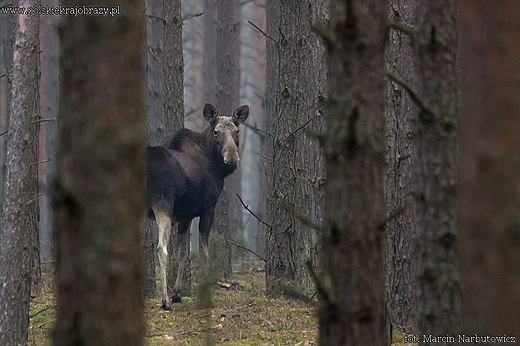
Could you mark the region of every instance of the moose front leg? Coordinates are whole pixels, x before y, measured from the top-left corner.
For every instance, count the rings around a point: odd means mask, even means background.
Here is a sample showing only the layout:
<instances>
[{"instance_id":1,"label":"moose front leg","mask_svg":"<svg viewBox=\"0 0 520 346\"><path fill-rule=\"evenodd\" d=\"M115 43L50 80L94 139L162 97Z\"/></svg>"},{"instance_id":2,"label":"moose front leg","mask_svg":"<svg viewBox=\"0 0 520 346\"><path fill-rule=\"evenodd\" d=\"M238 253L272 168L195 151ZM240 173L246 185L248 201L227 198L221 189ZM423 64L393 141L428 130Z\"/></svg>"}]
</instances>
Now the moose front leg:
<instances>
[{"instance_id":1,"label":"moose front leg","mask_svg":"<svg viewBox=\"0 0 520 346\"><path fill-rule=\"evenodd\" d=\"M187 260L190 235L189 228L190 230L191 221L189 222L180 222L178 230L180 234L179 250L178 252L179 262L175 284L173 291L172 302L175 303L180 303L182 299L181 296L182 281L184 273L184 268Z\"/></svg>"}]
</instances>

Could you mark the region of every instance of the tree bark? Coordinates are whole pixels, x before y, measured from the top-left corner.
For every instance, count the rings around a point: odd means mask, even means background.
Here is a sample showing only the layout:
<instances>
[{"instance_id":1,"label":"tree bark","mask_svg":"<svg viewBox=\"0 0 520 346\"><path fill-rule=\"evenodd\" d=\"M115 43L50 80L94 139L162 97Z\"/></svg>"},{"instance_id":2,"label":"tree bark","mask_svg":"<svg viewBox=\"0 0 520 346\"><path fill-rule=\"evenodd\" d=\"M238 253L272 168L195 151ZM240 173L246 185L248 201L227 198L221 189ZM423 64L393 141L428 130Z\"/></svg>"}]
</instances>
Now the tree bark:
<instances>
[{"instance_id":1,"label":"tree bark","mask_svg":"<svg viewBox=\"0 0 520 346\"><path fill-rule=\"evenodd\" d=\"M35 93L37 80L36 76L39 45L39 16L15 15L14 44L10 115L6 160L6 172L2 210L0 217L0 284L0 345L26 345L28 336L29 312L33 258L34 223L33 223L36 186L32 169L34 136L32 124L37 97ZM38 0L16 1L13 6L32 7L40 5Z\"/></svg>"},{"instance_id":2,"label":"tree bark","mask_svg":"<svg viewBox=\"0 0 520 346\"><path fill-rule=\"evenodd\" d=\"M267 3L267 32L276 42L270 41L267 48L267 79L267 131L270 135L268 156L270 160L267 171L267 221L271 226L268 232L266 273L267 293L275 296L291 290L300 295L309 296L313 294L312 282L307 271L306 262L314 258L313 230L302 219L311 220L312 194L309 182L312 178L309 149L310 143L306 132L315 118L312 109L315 94L312 75L312 50L309 42L312 36L310 25L310 2L286 0L281 2L273 1Z\"/></svg>"},{"instance_id":3,"label":"tree bark","mask_svg":"<svg viewBox=\"0 0 520 346\"><path fill-rule=\"evenodd\" d=\"M184 127L184 68L182 44L182 27L181 0L163 0L163 6L165 19L163 27L164 41L164 55L163 60L164 82L165 91L164 96L164 118L163 120L166 137L161 140L161 143L172 134ZM180 236L177 225L173 226L168 247L169 256L168 283L170 287L174 286L176 271L177 273ZM182 290L184 295L191 295L191 262L189 256L189 247L188 249L188 257L183 276L183 285Z\"/></svg>"},{"instance_id":4,"label":"tree bark","mask_svg":"<svg viewBox=\"0 0 520 346\"><path fill-rule=\"evenodd\" d=\"M388 343L385 327L384 294L383 231L385 217L384 194L384 150L385 144L384 125L384 54L386 23L386 3L376 0L351 0L346 7L343 1L331 0L330 30L323 33L327 39L329 58L328 102L326 131L322 138L327 176L325 184L325 211L322 235L322 257L323 275L316 278L321 295L319 313L320 345L384 345Z\"/></svg>"},{"instance_id":5,"label":"tree bark","mask_svg":"<svg viewBox=\"0 0 520 346\"><path fill-rule=\"evenodd\" d=\"M412 189L416 162L414 117L416 113L416 108L407 92L401 87L390 81L386 85L386 105L385 109L387 149L386 156L385 191L387 221L386 226L386 285L386 304L390 329L410 333L416 333L416 318L417 312L416 297L416 239L415 202ZM386 55L387 71L405 82L410 88L415 86L413 54L410 37L401 31L391 29L389 33ZM401 25L411 27L415 19L415 0L393 0L389 2L390 20Z\"/></svg>"},{"instance_id":6,"label":"tree bark","mask_svg":"<svg viewBox=\"0 0 520 346\"><path fill-rule=\"evenodd\" d=\"M470 335L516 336L517 343L520 336L520 259L518 250L520 246L520 194L518 189L520 173L519 159L520 155L520 85L518 77L520 73L520 4L515 1L495 2L462 0L461 6L462 102L460 148L460 233L461 271L464 300L464 331Z\"/></svg>"},{"instance_id":7,"label":"tree bark","mask_svg":"<svg viewBox=\"0 0 520 346\"><path fill-rule=\"evenodd\" d=\"M112 7L120 6L121 12L115 16L65 16L61 27L60 96L58 176L53 187L53 196L58 244L57 269L57 316L54 338L55 345L141 345L144 332L140 230L145 214L144 196L145 192L145 141L142 125L142 52L139 43L142 39L142 5L139 1L125 0L103 4ZM66 5L83 6L79 1L71 1Z\"/></svg>"},{"instance_id":8,"label":"tree bark","mask_svg":"<svg viewBox=\"0 0 520 346\"><path fill-rule=\"evenodd\" d=\"M234 99L235 79L234 75L237 73L236 64L236 57L233 51L235 37L233 33L234 21L234 0L221 0L217 2L217 36L216 59L216 104L220 114L225 115L231 115L235 105L239 101ZM216 250L212 256L214 263L219 263L219 266L213 266L217 278L228 278L232 275L231 256L231 249L227 239L231 239L231 220L230 216L231 194L232 189L229 185L233 180L227 176L224 188L220 196L216 207L215 220L213 226L214 233L219 235L213 237L213 248Z\"/></svg>"},{"instance_id":9,"label":"tree bark","mask_svg":"<svg viewBox=\"0 0 520 346\"><path fill-rule=\"evenodd\" d=\"M457 247L458 239L458 213L456 189L457 181L458 127L459 118L457 100L457 31L456 22L457 0L443 0L419 3L417 15L416 57L419 98L425 104L419 111L417 122L417 142L416 188L418 299L418 327L419 335L428 334L437 335L454 334L459 330L461 321L461 296Z\"/></svg>"},{"instance_id":10,"label":"tree bark","mask_svg":"<svg viewBox=\"0 0 520 346\"><path fill-rule=\"evenodd\" d=\"M9 14L0 16L0 182L0 209L1 211L3 201L5 176L7 146L9 117L10 112L10 92L12 73L13 47L13 38L11 26L13 19L13 15Z\"/></svg>"},{"instance_id":11,"label":"tree bark","mask_svg":"<svg viewBox=\"0 0 520 346\"><path fill-rule=\"evenodd\" d=\"M40 237L41 257L43 261L54 259L56 250L54 241L52 211L51 199L46 190L51 183L56 171L57 122L59 101L58 97L59 91L59 87L58 83L59 77L59 48L58 31L52 20L48 18L44 18L41 22L40 29L40 48L44 53L40 55L41 67L40 110L41 117L44 121L41 126L41 155L42 160L51 159L42 166L40 180L44 190L40 202ZM58 0L44 0L41 5L58 5Z\"/></svg>"}]
</instances>

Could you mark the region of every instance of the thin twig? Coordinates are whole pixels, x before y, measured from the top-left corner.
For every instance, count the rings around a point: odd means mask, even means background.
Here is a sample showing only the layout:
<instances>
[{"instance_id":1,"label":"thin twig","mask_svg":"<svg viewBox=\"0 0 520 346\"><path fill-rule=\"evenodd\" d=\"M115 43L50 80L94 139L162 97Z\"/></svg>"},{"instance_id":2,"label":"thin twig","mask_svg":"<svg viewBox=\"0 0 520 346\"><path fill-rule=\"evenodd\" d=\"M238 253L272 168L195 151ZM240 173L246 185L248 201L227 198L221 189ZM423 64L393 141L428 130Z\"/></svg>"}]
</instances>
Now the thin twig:
<instances>
[{"instance_id":1,"label":"thin twig","mask_svg":"<svg viewBox=\"0 0 520 346\"><path fill-rule=\"evenodd\" d=\"M412 99L421 109L421 113L426 114L425 120L430 120L435 118L435 112L422 101L415 91L410 88L407 83L398 77L391 73L387 71L386 75L388 79L400 86L404 88L408 93Z\"/></svg>"},{"instance_id":2,"label":"thin twig","mask_svg":"<svg viewBox=\"0 0 520 346\"><path fill-rule=\"evenodd\" d=\"M309 120L304 123L304 124L292 131L289 135L289 137L293 135L300 130L304 128L310 123L314 120L316 119L314 118L310 118Z\"/></svg>"},{"instance_id":3,"label":"thin twig","mask_svg":"<svg viewBox=\"0 0 520 346\"><path fill-rule=\"evenodd\" d=\"M8 133L7 129L6 131L5 131L1 133L0 132L0 137Z\"/></svg>"},{"instance_id":4,"label":"thin twig","mask_svg":"<svg viewBox=\"0 0 520 346\"><path fill-rule=\"evenodd\" d=\"M331 303L333 303L332 298L327 290L316 272L314 267L313 266L311 261L310 260L306 262L307 268L312 279L315 285L318 292L326 302Z\"/></svg>"},{"instance_id":5,"label":"thin twig","mask_svg":"<svg viewBox=\"0 0 520 346\"><path fill-rule=\"evenodd\" d=\"M26 202L27 205L31 205L32 204L39 198L45 195L43 194L45 193L41 193L39 194L38 194L34 197Z\"/></svg>"},{"instance_id":6,"label":"thin twig","mask_svg":"<svg viewBox=\"0 0 520 346\"><path fill-rule=\"evenodd\" d=\"M46 163L52 161L52 160L49 156L49 158L39 161L31 163L30 165L31 167L37 165L44 163Z\"/></svg>"},{"instance_id":7,"label":"thin twig","mask_svg":"<svg viewBox=\"0 0 520 346\"><path fill-rule=\"evenodd\" d=\"M189 19L201 16L205 13L202 12L200 13L190 14L183 17L182 16L182 20L183 22Z\"/></svg>"},{"instance_id":8,"label":"thin twig","mask_svg":"<svg viewBox=\"0 0 520 346\"><path fill-rule=\"evenodd\" d=\"M53 305L52 306L48 306L38 311L37 311L33 314L29 316L29 318L33 318L42 313L46 311L52 309L54 309L58 306Z\"/></svg>"},{"instance_id":9,"label":"thin twig","mask_svg":"<svg viewBox=\"0 0 520 346\"><path fill-rule=\"evenodd\" d=\"M166 23L166 19L162 17L151 15L145 14L145 17L149 17L148 18L161 20L163 23L164 24Z\"/></svg>"},{"instance_id":10,"label":"thin twig","mask_svg":"<svg viewBox=\"0 0 520 346\"><path fill-rule=\"evenodd\" d=\"M169 66L167 67L173 68L173 65L169 64L163 60L159 58L157 54L153 51L151 47L148 47L149 50L153 57L158 61L166 66Z\"/></svg>"},{"instance_id":11,"label":"thin twig","mask_svg":"<svg viewBox=\"0 0 520 346\"><path fill-rule=\"evenodd\" d=\"M243 123L243 125L252 130L257 134L261 136L265 135L270 136L272 136L273 135L268 132L253 125L247 124L248 123Z\"/></svg>"},{"instance_id":12,"label":"thin twig","mask_svg":"<svg viewBox=\"0 0 520 346\"><path fill-rule=\"evenodd\" d=\"M54 117L55 118L42 118L32 121L32 124L42 123L45 122L55 121L58 120Z\"/></svg>"},{"instance_id":13,"label":"thin twig","mask_svg":"<svg viewBox=\"0 0 520 346\"><path fill-rule=\"evenodd\" d=\"M260 255L254 251L250 249L235 242L228 239L226 239L227 242L237 247L245 250L251 253L261 260L265 262L267 262L267 260Z\"/></svg>"},{"instance_id":14,"label":"thin twig","mask_svg":"<svg viewBox=\"0 0 520 346\"><path fill-rule=\"evenodd\" d=\"M306 226L318 231L322 230L321 226L313 222L308 216L304 215L301 213L295 208L289 204L283 201L281 203L281 207L296 218L298 220Z\"/></svg>"},{"instance_id":15,"label":"thin twig","mask_svg":"<svg viewBox=\"0 0 520 346\"><path fill-rule=\"evenodd\" d=\"M264 36L269 39L278 44L278 41L273 38L265 33L265 32L252 22L250 21L247 22L254 27L256 29Z\"/></svg>"},{"instance_id":16,"label":"thin twig","mask_svg":"<svg viewBox=\"0 0 520 346\"><path fill-rule=\"evenodd\" d=\"M246 205L242 199L239 194L236 194L239 199L241 203L244 208L245 209L250 213L260 222L269 228L271 228L272 227L260 218Z\"/></svg>"},{"instance_id":17,"label":"thin twig","mask_svg":"<svg viewBox=\"0 0 520 346\"><path fill-rule=\"evenodd\" d=\"M414 39L415 35L415 32L413 28L397 22L392 20L388 20L390 21L387 21L387 27L401 32L407 35L412 39Z\"/></svg>"}]
</instances>

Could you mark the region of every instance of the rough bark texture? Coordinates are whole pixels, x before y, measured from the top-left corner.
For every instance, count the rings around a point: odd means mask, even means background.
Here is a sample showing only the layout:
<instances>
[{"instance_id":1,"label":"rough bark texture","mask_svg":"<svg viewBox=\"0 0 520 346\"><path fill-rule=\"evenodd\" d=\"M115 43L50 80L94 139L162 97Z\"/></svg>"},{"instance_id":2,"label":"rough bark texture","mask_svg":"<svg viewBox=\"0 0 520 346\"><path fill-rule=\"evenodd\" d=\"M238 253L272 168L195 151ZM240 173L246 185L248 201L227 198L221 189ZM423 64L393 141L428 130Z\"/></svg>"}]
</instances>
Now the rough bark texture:
<instances>
[{"instance_id":1,"label":"rough bark texture","mask_svg":"<svg viewBox=\"0 0 520 346\"><path fill-rule=\"evenodd\" d=\"M40 28L40 50L43 52L40 56L41 69L40 94L40 113L43 121L41 125L40 145L41 147L40 156L42 160L51 160L41 165L40 176L40 182L43 189L40 201L40 245L41 257L43 261L50 260L55 258L55 248L53 230L52 208L50 195L46 191L51 182L56 170L57 123L59 99L58 100L59 88L58 82L59 78L59 42L57 28L55 25L56 16L42 18ZM41 5L58 5L58 0L43 0Z\"/></svg>"},{"instance_id":2,"label":"rough bark texture","mask_svg":"<svg viewBox=\"0 0 520 346\"><path fill-rule=\"evenodd\" d=\"M224 114L231 115L237 102L234 98L235 80L234 76L237 71L235 57L233 50L235 37L233 33L234 21L234 0L221 0L217 2L217 36L216 59L216 105L220 114ZM231 198L237 196L231 196L230 177L227 177L225 185L216 207L215 218L213 229L219 236L214 237L214 243L213 247L215 252L213 258L220 264L214 268L218 272L215 272L216 277L227 278L231 277L231 250L230 245L226 240L231 238L231 223L230 212Z\"/></svg>"},{"instance_id":3,"label":"rough bark texture","mask_svg":"<svg viewBox=\"0 0 520 346\"><path fill-rule=\"evenodd\" d=\"M10 83L12 76L13 45L12 42L13 37L11 27L13 15L2 15L0 18L0 183L0 211L2 207L5 176L6 159L8 134L8 126L10 110Z\"/></svg>"},{"instance_id":4,"label":"rough bark texture","mask_svg":"<svg viewBox=\"0 0 520 346\"><path fill-rule=\"evenodd\" d=\"M385 110L387 147L386 154L385 192L387 221L386 228L386 291L386 303L388 318L391 330L412 333L416 333L416 295L415 204L412 188L416 159L414 142L415 134L415 126L414 117L416 113L416 108L408 93L400 86L388 80L386 87L386 106ZM386 55L387 71L405 81L409 86L414 87L413 53L409 35L398 30L391 29L389 33ZM410 27L414 24L415 15L415 0L393 0L389 2L390 20L396 23Z\"/></svg>"},{"instance_id":5,"label":"rough bark texture","mask_svg":"<svg viewBox=\"0 0 520 346\"><path fill-rule=\"evenodd\" d=\"M322 235L322 260L323 275L319 277L321 296L319 310L320 345L383 345L388 344L385 328L383 231L385 215L384 200L384 150L385 146L384 127L384 49L386 25L386 4L378 0L347 1L347 7L343 1L331 0L330 30L325 34L328 38L329 68L327 122L326 131L323 137L323 146L327 176L325 184L325 211Z\"/></svg>"},{"instance_id":6,"label":"rough bark texture","mask_svg":"<svg viewBox=\"0 0 520 346\"><path fill-rule=\"evenodd\" d=\"M37 81L36 77L39 37L39 16L16 15L14 21L14 45L11 96L11 117L9 123L6 162L6 175L4 185L3 209L0 217L0 345L25 345L28 337L29 309L31 290L31 277L33 252L31 247L34 229L33 218L36 186L31 168L33 157L32 147L34 142L32 121L34 116L35 103L37 99L35 93ZM31 1L16 1L13 6L39 6L39 0Z\"/></svg>"},{"instance_id":7,"label":"rough bark texture","mask_svg":"<svg viewBox=\"0 0 520 346\"><path fill-rule=\"evenodd\" d=\"M160 0L146 0L145 4L146 6L147 40L146 46L147 56L148 103L149 125L150 129L149 140L149 145L153 146L160 145L167 137L172 129L167 127L165 116L164 103L165 89L164 85L165 81L163 68L164 36L163 21L164 15L163 2Z\"/></svg>"},{"instance_id":8,"label":"rough bark texture","mask_svg":"<svg viewBox=\"0 0 520 346\"><path fill-rule=\"evenodd\" d=\"M267 222L271 225L267 237L267 254L266 273L267 293L275 296L291 290L304 296L311 296L314 289L305 262L313 259L313 230L300 219L311 220L312 194L309 183L312 179L309 150L311 145L305 131L316 116L312 111L313 96L308 91L311 87L312 56L309 1L284 0L284 1L267 1L267 32L276 42L269 40L267 50L268 57L267 84L267 131L270 135L268 146L269 150L268 155L270 161L267 168Z\"/></svg>"},{"instance_id":9,"label":"rough bark texture","mask_svg":"<svg viewBox=\"0 0 520 346\"><path fill-rule=\"evenodd\" d=\"M121 14L116 16L64 16L61 30L60 95L58 176L53 188L53 196L58 244L57 267L57 317L54 341L56 345L141 345L144 331L140 231L144 215L145 166L144 154L145 142L142 126L141 82L142 62L141 45L135 43L142 41L142 4L138 1L121 1L115 2L102 2L104 6L120 6ZM80 1L70 1L67 5L84 6Z\"/></svg>"},{"instance_id":10,"label":"rough bark texture","mask_svg":"<svg viewBox=\"0 0 520 346\"><path fill-rule=\"evenodd\" d=\"M416 57L419 97L425 108L420 108L417 123L416 205L417 219L418 327L419 335L428 334L438 335L453 334L459 330L461 321L461 296L457 247L458 239L458 209L456 191L457 180L458 128L457 81L457 37L456 18L457 0L438 0L419 3L417 15Z\"/></svg>"},{"instance_id":11,"label":"rough bark texture","mask_svg":"<svg viewBox=\"0 0 520 346\"><path fill-rule=\"evenodd\" d=\"M163 28L164 40L164 53L163 60L164 82L165 91L164 96L164 119L162 119L165 131L165 138L161 138L161 143L174 132L184 127L184 69L182 45L182 27L181 0L163 0L164 18L164 24ZM168 250L169 254L168 283L170 287L174 286L178 263L178 255L179 251L180 235L177 231L177 225L173 225ZM191 262L188 254L188 257L183 276L183 286L182 290L184 295L191 295Z\"/></svg>"},{"instance_id":12,"label":"rough bark texture","mask_svg":"<svg viewBox=\"0 0 520 346\"><path fill-rule=\"evenodd\" d=\"M204 32L203 55L202 77L204 81L203 86L204 87L203 94L203 101L219 106L216 101L217 94L216 91L217 81L216 76L217 70L216 66L217 32L217 4L216 0L204 0Z\"/></svg>"},{"instance_id":13,"label":"rough bark texture","mask_svg":"<svg viewBox=\"0 0 520 346\"><path fill-rule=\"evenodd\" d=\"M461 271L464 300L464 331L472 336L475 332L479 335L515 336L518 343L520 335L520 229L520 194L518 189L520 173L520 97L520 3L513 1L496 2L463 0L461 10L462 91L460 178L460 231Z\"/></svg>"}]
</instances>

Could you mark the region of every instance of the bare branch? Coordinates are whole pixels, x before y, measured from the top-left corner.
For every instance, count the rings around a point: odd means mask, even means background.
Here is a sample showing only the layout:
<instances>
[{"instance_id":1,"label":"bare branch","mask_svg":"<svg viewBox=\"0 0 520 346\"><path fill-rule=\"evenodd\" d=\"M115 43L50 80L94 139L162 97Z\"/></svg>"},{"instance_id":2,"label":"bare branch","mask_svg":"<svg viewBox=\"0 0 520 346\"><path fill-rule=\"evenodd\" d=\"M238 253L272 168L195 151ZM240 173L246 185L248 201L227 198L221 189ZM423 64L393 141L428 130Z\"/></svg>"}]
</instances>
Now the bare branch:
<instances>
[{"instance_id":1,"label":"bare branch","mask_svg":"<svg viewBox=\"0 0 520 346\"><path fill-rule=\"evenodd\" d=\"M386 75L390 81L392 81L406 90L412 99L420 108L422 117L426 120L431 120L437 118L435 112L422 101L415 91L413 91L409 85L404 81L390 72L387 72Z\"/></svg>"},{"instance_id":2,"label":"bare branch","mask_svg":"<svg viewBox=\"0 0 520 346\"><path fill-rule=\"evenodd\" d=\"M258 135L261 136L267 135L272 137L272 134L266 131L255 126L251 125L247 123L243 123L243 125L252 130Z\"/></svg>"},{"instance_id":3,"label":"bare branch","mask_svg":"<svg viewBox=\"0 0 520 346\"><path fill-rule=\"evenodd\" d=\"M42 123L45 122L55 121L58 120L54 117L55 118L42 118L32 121L32 124Z\"/></svg>"},{"instance_id":4,"label":"bare branch","mask_svg":"<svg viewBox=\"0 0 520 346\"><path fill-rule=\"evenodd\" d=\"M282 201L281 206L284 209L292 215L298 220L306 226L318 231L321 231L321 226L313 222L308 216L304 215L298 211L298 210L287 203Z\"/></svg>"},{"instance_id":5,"label":"bare branch","mask_svg":"<svg viewBox=\"0 0 520 346\"><path fill-rule=\"evenodd\" d=\"M253 23L250 21L247 22L254 27L256 29L264 36L269 39L278 44L278 41L273 38L265 33L265 32Z\"/></svg>"},{"instance_id":6,"label":"bare branch","mask_svg":"<svg viewBox=\"0 0 520 346\"><path fill-rule=\"evenodd\" d=\"M388 20L387 23L387 27L401 32L407 35L413 40L415 37L416 33L413 28L400 23L396 22L392 20Z\"/></svg>"},{"instance_id":7,"label":"bare branch","mask_svg":"<svg viewBox=\"0 0 520 346\"><path fill-rule=\"evenodd\" d=\"M272 228L271 226L257 216L243 201L239 194L236 194L245 210L246 210L250 213L260 222L266 226L270 229Z\"/></svg>"},{"instance_id":8,"label":"bare branch","mask_svg":"<svg viewBox=\"0 0 520 346\"><path fill-rule=\"evenodd\" d=\"M182 18L182 22L186 21L186 20L201 16L205 13L202 12L200 13L189 14L183 17Z\"/></svg>"},{"instance_id":9,"label":"bare branch","mask_svg":"<svg viewBox=\"0 0 520 346\"><path fill-rule=\"evenodd\" d=\"M250 249L235 242L228 239L226 239L227 242L237 247L245 250L251 253L264 262L267 262L267 260L260 255L254 251Z\"/></svg>"},{"instance_id":10,"label":"bare branch","mask_svg":"<svg viewBox=\"0 0 520 346\"><path fill-rule=\"evenodd\" d=\"M37 165L44 163L46 163L52 161L52 160L49 156L49 158L39 161L31 163L30 165L31 167Z\"/></svg>"},{"instance_id":11,"label":"bare branch","mask_svg":"<svg viewBox=\"0 0 520 346\"><path fill-rule=\"evenodd\" d=\"M157 19L162 21L164 25L165 23L166 25L166 19L162 17L151 15L146 14L143 16L153 19Z\"/></svg>"}]
</instances>

